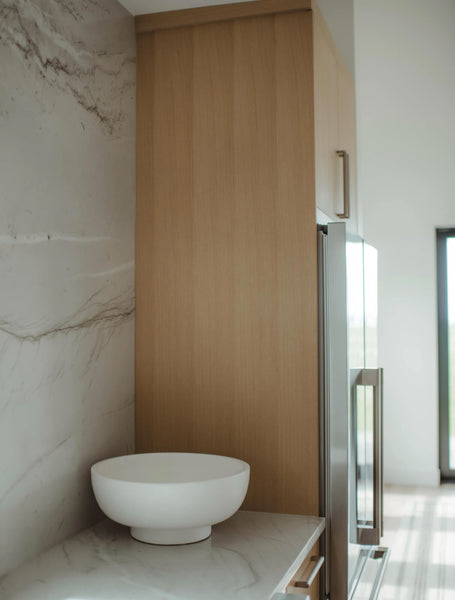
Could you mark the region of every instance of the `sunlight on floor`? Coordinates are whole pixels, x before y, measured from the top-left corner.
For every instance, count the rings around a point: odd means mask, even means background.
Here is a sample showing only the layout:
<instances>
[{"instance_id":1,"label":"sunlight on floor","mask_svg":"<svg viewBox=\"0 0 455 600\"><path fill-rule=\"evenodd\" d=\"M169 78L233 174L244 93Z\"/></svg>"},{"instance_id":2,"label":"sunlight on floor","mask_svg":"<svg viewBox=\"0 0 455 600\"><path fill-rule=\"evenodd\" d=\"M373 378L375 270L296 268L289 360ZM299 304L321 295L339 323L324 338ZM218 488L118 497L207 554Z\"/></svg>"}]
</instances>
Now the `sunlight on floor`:
<instances>
[{"instance_id":1,"label":"sunlight on floor","mask_svg":"<svg viewBox=\"0 0 455 600\"><path fill-rule=\"evenodd\" d=\"M387 487L385 491L385 518L384 523L385 531L382 545L391 548L391 554L380 595L378 600L455 600L455 485L445 485L437 489Z\"/></svg>"}]
</instances>

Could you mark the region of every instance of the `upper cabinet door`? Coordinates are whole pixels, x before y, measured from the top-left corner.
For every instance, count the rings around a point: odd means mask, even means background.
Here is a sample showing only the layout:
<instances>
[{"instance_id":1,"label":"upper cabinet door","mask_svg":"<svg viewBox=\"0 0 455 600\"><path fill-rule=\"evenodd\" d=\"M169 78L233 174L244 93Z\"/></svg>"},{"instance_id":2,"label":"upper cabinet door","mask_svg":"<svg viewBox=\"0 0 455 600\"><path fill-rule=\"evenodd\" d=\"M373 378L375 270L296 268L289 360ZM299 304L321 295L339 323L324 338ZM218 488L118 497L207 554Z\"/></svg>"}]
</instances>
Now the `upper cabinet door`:
<instances>
[{"instance_id":1,"label":"upper cabinet door","mask_svg":"<svg viewBox=\"0 0 455 600\"><path fill-rule=\"evenodd\" d=\"M350 216L347 226L348 231L361 234L359 223L360 219L357 192L357 155L356 132L356 112L355 87L351 75L341 60L337 60L338 109L338 149L346 151L349 156L349 185L350 207ZM342 165L338 164L338 181L341 182L341 194L338 192L338 200L337 213L343 212L343 173L340 173Z\"/></svg>"},{"instance_id":2,"label":"upper cabinet door","mask_svg":"<svg viewBox=\"0 0 455 600\"><path fill-rule=\"evenodd\" d=\"M358 222L356 132L355 90L353 81L339 54L328 29L316 6L313 11L314 96L315 112L316 206L333 221L347 220L347 232L360 233ZM348 219L341 219L337 216L344 213L346 208L345 187L343 182L349 178L349 209L350 215ZM344 169L345 158L339 154L342 150L348 154L349 170Z\"/></svg>"},{"instance_id":3,"label":"upper cabinet door","mask_svg":"<svg viewBox=\"0 0 455 600\"><path fill-rule=\"evenodd\" d=\"M330 36L324 22L318 12L314 11L313 16L314 88L315 134L315 162L316 202L317 207L327 215L335 220L337 202L336 202L339 192L338 173L339 159L336 153L338 146L338 96L337 73L337 59L335 50L331 43Z\"/></svg>"}]
</instances>

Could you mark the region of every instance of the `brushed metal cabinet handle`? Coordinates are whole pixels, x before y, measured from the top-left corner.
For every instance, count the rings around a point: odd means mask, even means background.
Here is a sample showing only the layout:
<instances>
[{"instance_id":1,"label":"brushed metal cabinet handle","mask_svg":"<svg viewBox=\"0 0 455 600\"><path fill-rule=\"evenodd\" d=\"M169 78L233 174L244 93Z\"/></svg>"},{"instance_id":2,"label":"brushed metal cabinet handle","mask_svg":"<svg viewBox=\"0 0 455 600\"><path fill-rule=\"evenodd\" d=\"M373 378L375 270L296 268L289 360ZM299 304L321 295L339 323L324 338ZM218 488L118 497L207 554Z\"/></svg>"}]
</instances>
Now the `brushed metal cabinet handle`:
<instances>
[{"instance_id":1,"label":"brushed metal cabinet handle","mask_svg":"<svg viewBox=\"0 0 455 600\"><path fill-rule=\"evenodd\" d=\"M343 213L337 213L338 218L349 219L350 217L350 174L349 155L347 151L343 150L337 150L336 152L339 157L343 159Z\"/></svg>"},{"instance_id":2,"label":"brushed metal cabinet handle","mask_svg":"<svg viewBox=\"0 0 455 600\"><path fill-rule=\"evenodd\" d=\"M309 588L312 584L322 566L324 562L324 557L312 556L311 558L311 562L316 563L311 572L309 576L303 581L295 581L293 585L297 588Z\"/></svg>"}]
</instances>

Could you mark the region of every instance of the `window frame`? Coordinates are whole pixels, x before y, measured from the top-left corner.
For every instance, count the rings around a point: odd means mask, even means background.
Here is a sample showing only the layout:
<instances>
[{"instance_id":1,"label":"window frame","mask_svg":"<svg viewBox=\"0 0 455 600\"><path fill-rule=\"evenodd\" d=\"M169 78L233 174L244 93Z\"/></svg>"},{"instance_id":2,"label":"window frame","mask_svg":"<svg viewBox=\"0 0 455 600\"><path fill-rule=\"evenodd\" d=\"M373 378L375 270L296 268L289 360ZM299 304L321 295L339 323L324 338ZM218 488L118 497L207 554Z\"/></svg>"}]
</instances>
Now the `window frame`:
<instances>
[{"instance_id":1,"label":"window frame","mask_svg":"<svg viewBox=\"0 0 455 600\"><path fill-rule=\"evenodd\" d=\"M438 308L438 369L439 391L439 464L442 480L455 480L455 469L450 469L450 460L449 399L449 374L449 339L448 306L447 251L447 238L455 238L455 227L451 228L436 229L437 247L437 286Z\"/></svg>"}]
</instances>

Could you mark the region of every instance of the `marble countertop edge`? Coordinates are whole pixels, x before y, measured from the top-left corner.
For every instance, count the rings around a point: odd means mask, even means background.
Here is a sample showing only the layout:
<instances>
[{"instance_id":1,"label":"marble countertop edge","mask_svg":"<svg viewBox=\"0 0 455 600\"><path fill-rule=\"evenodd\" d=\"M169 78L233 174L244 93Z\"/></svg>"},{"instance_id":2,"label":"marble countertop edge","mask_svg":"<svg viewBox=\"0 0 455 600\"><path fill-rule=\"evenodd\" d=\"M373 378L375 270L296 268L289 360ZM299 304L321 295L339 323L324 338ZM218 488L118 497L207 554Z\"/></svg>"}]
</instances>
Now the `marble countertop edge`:
<instances>
[{"instance_id":1,"label":"marble countertop edge","mask_svg":"<svg viewBox=\"0 0 455 600\"><path fill-rule=\"evenodd\" d=\"M326 521L322 517L248 511L239 511L231 518L213 527L212 536L202 542L181 546L157 546L140 543L131 538L128 528L105 519L58 544L0 579L0 599L5 600L158 600L213 600L215 593L217 600L269 600L283 591L324 530Z\"/></svg>"}]
</instances>

